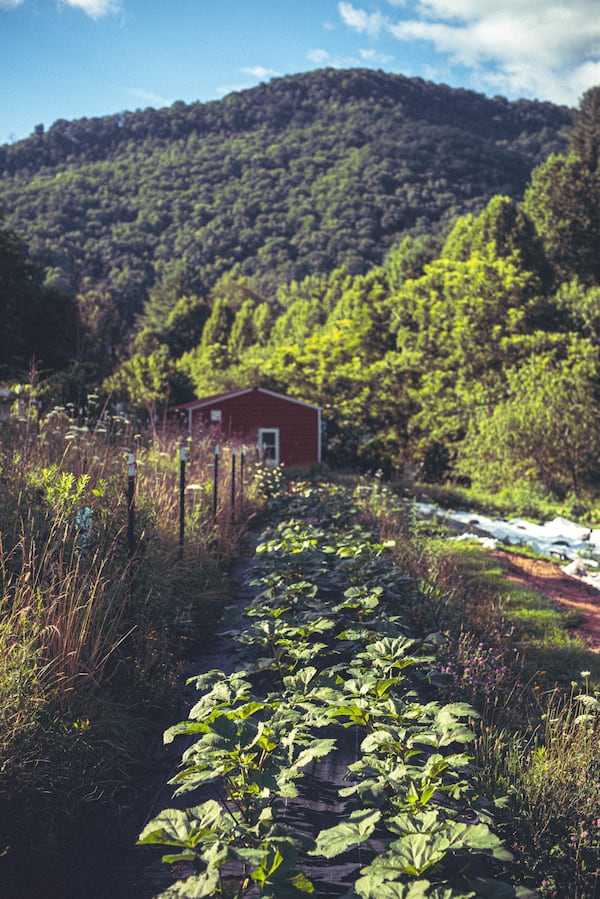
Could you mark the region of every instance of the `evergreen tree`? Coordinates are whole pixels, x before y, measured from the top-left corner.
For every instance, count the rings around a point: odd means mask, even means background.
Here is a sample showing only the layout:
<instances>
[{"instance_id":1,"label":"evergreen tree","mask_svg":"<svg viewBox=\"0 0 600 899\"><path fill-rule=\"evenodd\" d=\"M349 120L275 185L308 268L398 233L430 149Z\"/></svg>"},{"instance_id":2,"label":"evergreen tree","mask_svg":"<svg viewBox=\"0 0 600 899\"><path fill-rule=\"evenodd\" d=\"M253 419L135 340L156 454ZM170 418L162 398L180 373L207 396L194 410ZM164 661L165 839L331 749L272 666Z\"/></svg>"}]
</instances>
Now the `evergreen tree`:
<instances>
[{"instance_id":1,"label":"evergreen tree","mask_svg":"<svg viewBox=\"0 0 600 899\"><path fill-rule=\"evenodd\" d=\"M595 87L585 93L574 116L574 123L569 135L570 153L553 155L533 173L524 201L524 209L531 218L542 241L547 255L554 268L558 284L576 278L587 285L600 285L600 87Z\"/></svg>"},{"instance_id":2,"label":"evergreen tree","mask_svg":"<svg viewBox=\"0 0 600 899\"><path fill-rule=\"evenodd\" d=\"M533 173L530 185L526 192L523 205L526 213L532 220L554 271L557 284L576 278L588 285L600 285L600 180L577 155L572 152L567 155L554 155Z\"/></svg>"},{"instance_id":3,"label":"evergreen tree","mask_svg":"<svg viewBox=\"0 0 600 899\"><path fill-rule=\"evenodd\" d=\"M588 171L593 174L600 174L600 86L596 86L585 92L581 100L579 108L574 114L574 123L569 135L569 143L572 150L583 163Z\"/></svg>"}]
</instances>

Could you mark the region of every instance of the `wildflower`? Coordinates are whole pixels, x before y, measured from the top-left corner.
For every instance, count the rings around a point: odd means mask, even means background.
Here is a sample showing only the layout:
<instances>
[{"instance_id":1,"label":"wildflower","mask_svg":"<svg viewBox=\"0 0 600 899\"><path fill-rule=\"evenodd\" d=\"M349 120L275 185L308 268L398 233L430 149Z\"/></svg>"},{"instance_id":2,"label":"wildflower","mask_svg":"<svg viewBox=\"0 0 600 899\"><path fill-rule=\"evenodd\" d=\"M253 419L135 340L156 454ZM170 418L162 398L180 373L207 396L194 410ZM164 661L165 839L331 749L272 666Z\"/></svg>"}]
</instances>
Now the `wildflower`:
<instances>
[{"instance_id":1,"label":"wildflower","mask_svg":"<svg viewBox=\"0 0 600 899\"><path fill-rule=\"evenodd\" d=\"M589 678L591 675L591 671L585 670L580 672L580 676L583 678Z\"/></svg>"}]
</instances>

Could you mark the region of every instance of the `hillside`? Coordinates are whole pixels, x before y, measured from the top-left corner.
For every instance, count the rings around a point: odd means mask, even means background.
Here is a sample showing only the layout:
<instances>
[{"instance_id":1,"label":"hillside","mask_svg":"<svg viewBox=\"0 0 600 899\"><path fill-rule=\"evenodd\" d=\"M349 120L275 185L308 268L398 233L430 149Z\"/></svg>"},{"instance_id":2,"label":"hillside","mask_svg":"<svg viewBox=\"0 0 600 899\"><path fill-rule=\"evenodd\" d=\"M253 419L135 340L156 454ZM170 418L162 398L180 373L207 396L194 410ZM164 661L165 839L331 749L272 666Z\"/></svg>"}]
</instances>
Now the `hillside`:
<instances>
[{"instance_id":1,"label":"hillside","mask_svg":"<svg viewBox=\"0 0 600 899\"><path fill-rule=\"evenodd\" d=\"M343 264L355 275L381 262L388 249L409 233L437 233L460 213L480 210L495 193L520 198L533 168L564 145L561 131L571 122L571 111L548 103L514 102L370 70L325 70L276 80L213 103L185 105L72 122L58 121L46 132L40 125L29 139L0 148L0 203L7 225L23 237L34 260L46 270L48 282L77 292L101 289L113 297L127 323L142 310L150 290L157 285L173 288L176 296L188 291L206 293L224 272L250 276L263 294L273 298L278 285L316 273L328 273Z\"/></svg>"}]
</instances>

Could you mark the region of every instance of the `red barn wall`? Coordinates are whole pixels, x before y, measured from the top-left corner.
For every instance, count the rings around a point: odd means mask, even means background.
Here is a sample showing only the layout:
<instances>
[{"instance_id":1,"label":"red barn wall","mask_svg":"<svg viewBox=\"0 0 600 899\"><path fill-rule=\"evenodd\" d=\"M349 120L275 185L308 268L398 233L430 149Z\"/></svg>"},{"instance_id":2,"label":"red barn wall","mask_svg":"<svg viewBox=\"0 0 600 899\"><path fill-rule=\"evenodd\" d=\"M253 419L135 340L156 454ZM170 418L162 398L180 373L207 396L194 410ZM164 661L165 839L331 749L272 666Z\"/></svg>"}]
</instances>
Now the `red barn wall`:
<instances>
[{"instance_id":1,"label":"red barn wall","mask_svg":"<svg viewBox=\"0 0 600 899\"><path fill-rule=\"evenodd\" d=\"M222 417L219 427L226 437L238 437L253 445L257 443L259 428L279 428L280 462L287 465L304 467L319 462L319 439L320 417L318 409L303 405L287 399L268 394L253 391L228 398L217 399L199 409L193 409L192 426L202 420L207 426L211 427L211 411L221 409Z\"/></svg>"}]
</instances>

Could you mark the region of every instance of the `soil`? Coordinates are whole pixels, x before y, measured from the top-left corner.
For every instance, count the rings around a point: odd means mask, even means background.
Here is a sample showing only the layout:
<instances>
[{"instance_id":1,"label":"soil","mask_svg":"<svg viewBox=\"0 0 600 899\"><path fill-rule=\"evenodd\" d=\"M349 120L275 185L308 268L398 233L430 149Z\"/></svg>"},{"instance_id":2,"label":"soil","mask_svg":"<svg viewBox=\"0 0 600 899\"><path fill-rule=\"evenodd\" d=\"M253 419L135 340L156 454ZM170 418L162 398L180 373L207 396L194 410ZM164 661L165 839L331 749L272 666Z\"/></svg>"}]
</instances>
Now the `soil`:
<instances>
[{"instance_id":1,"label":"soil","mask_svg":"<svg viewBox=\"0 0 600 899\"><path fill-rule=\"evenodd\" d=\"M489 554L503 563L508 580L528 587L552 600L562 610L569 612L578 612L581 616L581 623L572 629L573 633L579 637L591 651L600 653L600 590L563 572L560 565L553 562L523 557L501 550L494 550Z\"/></svg>"}]
</instances>

